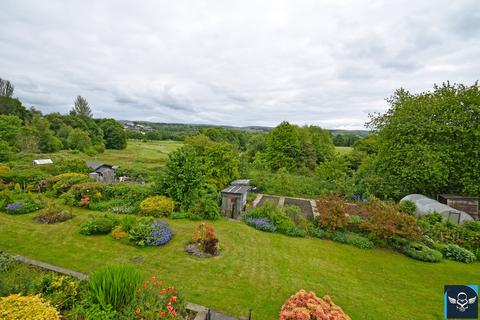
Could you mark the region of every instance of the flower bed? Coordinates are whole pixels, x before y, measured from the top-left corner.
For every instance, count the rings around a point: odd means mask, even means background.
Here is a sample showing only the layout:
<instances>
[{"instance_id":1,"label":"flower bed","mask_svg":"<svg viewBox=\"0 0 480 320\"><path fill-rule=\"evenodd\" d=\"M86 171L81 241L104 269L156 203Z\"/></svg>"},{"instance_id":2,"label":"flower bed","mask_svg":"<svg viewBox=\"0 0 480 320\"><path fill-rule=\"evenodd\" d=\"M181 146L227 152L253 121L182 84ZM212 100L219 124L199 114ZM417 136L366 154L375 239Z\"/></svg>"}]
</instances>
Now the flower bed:
<instances>
[{"instance_id":1,"label":"flower bed","mask_svg":"<svg viewBox=\"0 0 480 320\"><path fill-rule=\"evenodd\" d=\"M252 226L258 230L260 230L270 232L275 232L277 228L273 225L270 219L260 218L255 218L247 217L245 221L248 225Z\"/></svg>"}]
</instances>

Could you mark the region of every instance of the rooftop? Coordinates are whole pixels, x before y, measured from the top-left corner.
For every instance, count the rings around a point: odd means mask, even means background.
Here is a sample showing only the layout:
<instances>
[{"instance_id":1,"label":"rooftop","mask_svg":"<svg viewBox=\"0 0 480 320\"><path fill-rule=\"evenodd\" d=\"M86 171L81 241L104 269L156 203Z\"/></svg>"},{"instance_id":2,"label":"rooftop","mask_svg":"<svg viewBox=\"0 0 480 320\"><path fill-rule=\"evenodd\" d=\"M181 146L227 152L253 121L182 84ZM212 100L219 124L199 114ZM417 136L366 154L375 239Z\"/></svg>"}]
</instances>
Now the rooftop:
<instances>
[{"instance_id":1,"label":"rooftop","mask_svg":"<svg viewBox=\"0 0 480 320\"><path fill-rule=\"evenodd\" d=\"M242 194L248 192L251 188L250 186L240 185L230 185L222 190L222 193L227 193Z\"/></svg>"}]
</instances>

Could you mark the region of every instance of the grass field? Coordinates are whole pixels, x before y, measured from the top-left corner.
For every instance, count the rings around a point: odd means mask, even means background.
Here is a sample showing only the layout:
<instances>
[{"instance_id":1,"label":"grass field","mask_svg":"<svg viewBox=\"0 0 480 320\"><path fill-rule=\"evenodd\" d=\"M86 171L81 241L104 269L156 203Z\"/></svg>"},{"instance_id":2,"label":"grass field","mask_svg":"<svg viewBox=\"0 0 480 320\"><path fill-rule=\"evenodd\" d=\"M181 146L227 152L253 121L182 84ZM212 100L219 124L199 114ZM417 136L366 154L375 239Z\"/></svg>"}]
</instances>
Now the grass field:
<instances>
[{"instance_id":1,"label":"grass field","mask_svg":"<svg viewBox=\"0 0 480 320\"><path fill-rule=\"evenodd\" d=\"M278 319L278 312L284 300L299 289L313 290L319 295L329 294L354 319L423 319L443 319L443 285L448 284L463 284L478 283L480 264L476 263L468 265L449 261L433 264L413 260L395 252L381 249L365 250L324 240L305 238L292 238L277 234L260 232L240 222L233 222L224 220L213 222L224 249L220 256L202 261L185 254L184 247L190 238L195 222L183 220L169 220L177 235L164 247L142 249L118 242L109 236L83 236L78 234L79 224L93 212L74 208L76 216L73 220L56 225L40 225L31 220L34 214L18 216L0 215L0 249L79 271L90 272L101 265L135 261L148 275L155 274L165 282L178 286L189 301L212 307L233 315L245 315L251 307L255 319Z\"/></svg>"},{"instance_id":2,"label":"grass field","mask_svg":"<svg viewBox=\"0 0 480 320\"><path fill-rule=\"evenodd\" d=\"M344 147L336 146L335 149L336 152L341 155L350 153L353 149L352 147Z\"/></svg>"},{"instance_id":3,"label":"grass field","mask_svg":"<svg viewBox=\"0 0 480 320\"><path fill-rule=\"evenodd\" d=\"M22 156L22 160L27 163L30 163L33 159L46 158L51 158L54 162L66 158L79 158L92 161L101 162L128 168L137 167L150 169L163 166L167 159L169 153L182 145L182 142L172 141L151 141L147 142L135 141L129 140L125 150L105 150L105 152L91 157L83 153L74 153L71 151L63 150L57 153L45 154L29 154Z\"/></svg>"}]
</instances>

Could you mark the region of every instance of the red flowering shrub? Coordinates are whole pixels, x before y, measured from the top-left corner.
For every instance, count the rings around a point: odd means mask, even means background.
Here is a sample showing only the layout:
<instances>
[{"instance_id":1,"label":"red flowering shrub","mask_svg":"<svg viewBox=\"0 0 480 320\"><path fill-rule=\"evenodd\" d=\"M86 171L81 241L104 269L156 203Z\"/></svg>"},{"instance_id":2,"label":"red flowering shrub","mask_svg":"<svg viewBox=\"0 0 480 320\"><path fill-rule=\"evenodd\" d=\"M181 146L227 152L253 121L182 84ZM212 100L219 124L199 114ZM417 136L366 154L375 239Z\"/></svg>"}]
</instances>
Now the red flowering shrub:
<instances>
[{"instance_id":1,"label":"red flowering shrub","mask_svg":"<svg viewBox=\"0 0 480 320\"><path fill-rule=\"evenodd\" d=\"M345 314L341 308L333 303L332 299L327 294L322 298L317 297L315 293L301 290L289 298L288 298L281 308L279 320L352 320L349 316Z\"/></svg>"},{"instance_id":2,"label":"red flowering shrub","mask_svg":"<svg viewBox=\"0 0 480 320\"><path fill-rule=\"evenodd\" d=\"M322 197L317 201L317 208L319 212L320 216L319 221L320 226L330 231L341 230L345 229L349 221L349 217L347 215L347 206L344 200L340 197L335 195L328 196Z\"/></svg>"},{"instance_id":3,"label":"red flowering shrub","mask_svg":"<svg viewBox=\"0 0 480 320\"><path fill-rule=\"evenodd\" d=\"M125 318L137 320L180 319L184 318L186 314L185 304L178 292L176 288L172 287L165 288L160 281L157 281L156 276L153 275L150 281L145 281L136 291L134 299L122 313L125 317Z\"/></svg>"},{"instance_id":4,"label":"red flowering shrub","mask_svg":"<svg viewBox=\"0 0 480 320\"><path fill-rule=\"evenodd\" d=\"M195 242L200 243L203 251L212 255L218 255L218 244L219 240L216 236L213 226L209 225L205 223L201 223L196 226L192 237L192 241Z\"/></svg>"}]
</instances>

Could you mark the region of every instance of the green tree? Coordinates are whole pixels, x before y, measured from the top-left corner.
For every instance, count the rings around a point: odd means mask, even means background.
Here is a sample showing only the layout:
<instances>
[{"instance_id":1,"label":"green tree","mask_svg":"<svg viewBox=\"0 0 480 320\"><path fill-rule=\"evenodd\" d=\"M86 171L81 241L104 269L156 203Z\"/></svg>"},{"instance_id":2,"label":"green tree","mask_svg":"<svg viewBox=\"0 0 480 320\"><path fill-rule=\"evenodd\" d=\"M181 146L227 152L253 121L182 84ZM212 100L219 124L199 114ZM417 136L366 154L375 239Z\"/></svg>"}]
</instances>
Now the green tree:
<instances>
[{"instance_id":1,"label":"green tree","mask_svg":"<svg viewBox=\"0 0 480 320\"><path fill-rule=\"evenodd\" d=\"M239 178L239 157L233 145L225 142L221 142L219 143L213 143L207 146L205 153L201 157L205 179L207 183L212 185L220 189L228 185L232 181Z\"/></svg>"},{"instance_id":2,"label":"green tree","mask_svg":"<svg viewBox=\"0 0 480 320\"><path fill-rule=\"evenodd\" d=\"M283 167L289 169L296 168L301 154L301 143L297 127L285 121L280 124L268 133L266 144L266 154L267 160L273 170L277 170Z\"/></svg>"},{"instance_id":3,"label":"green tree","mask_svg":"<svg viewBox=\"0 0 480 320\"><path fill-rule=\"evenodd\" d=\"M12 157L14 150L9 144L5 141L0 140L0 162L8 161Z\"/></svg>"},{"instance_id":4,"label":"green tree","mask_svg":"<svg viewBox=\"0 0 480 320\"><path fill-rule=\"evenodd\" d=\"M82 151L86 151L93 146L90 139L87 133L80 129L76 128L72 130L71 131L68 138L68 144L70 149Z\"/></svg>"},{"instance_id":5,"label":"green tree","mask_svg":"<svg viewBox=\"0 0 480 320\"><path fill-rule=\"evenodd\" d=\"M35 153L39 151L39 144L38 133L33 126L24 126L20 128L20 129L17 135L16 134L16 139L15 143L17 148L21 151L27 153Z\"/></svg>"},{"instance_id":6,"label":"green tree","mask_svg":"<svg viewBox=\"0 0 480 320\"><path fill-rule=\"evenodd\" d=\"M71 112L73 115L82 116L90 118L92 118L93 114L89 104L86 99L79 95L78 95L74 103L74 107L72 108Z\"/></svg>"},{"instance_id":7,"label":"green tree","mask_svg":"<svg viewBox=\"0 0 480 320\"><path fill-rule=\"evenodd\" d=\"M37 115L32 119L32 125L36 130L38 138L38 146L41 152L56 152L62 149L63 145L60 139L55 136L53 132L50 128L50 124L48 120Z\"/></svg>"},{"instance_id":8,"label":"green tree","mask_svg":"<svg viewBox=\"0 0 480 320\"><path fill-rule=\"evenodd\" d=\"M194 151L191 147L186 146L178 149L171 153L165 167L165 171L162 178L162 188L176 203L176 204L184 209L189 209L203 182L200 164Z\"/></svg>"},{"instance_id":9,"label":"green tree","mask_svg":"<svg viewBox=\"0 0 480 320\"><path fill-rule=\"evenodd\" d=\"M312 137L312 144L313 144L317 159L317 163L321 163L330 160L334 155L335 151L335 147L333 143L331 135L328 131L317 126L309 126L308 128Z\"/></svg>"},{"instance_id":10,"label":"green tree","mask_svg":"<svg viewBox=\"0 0 480 320\"><path fill-rule=\"evenodd\" d=\"M0 114L16 116L23 120L30 118L30 114L29 112L22 104L18 99L13 98L4 96L0 96Z\"/></svg>"},{"instance_id":11,"label":"green tree","mask_svg":"<svg viewBox=\"0 0 480 320\"><path fill-rule=\"evenodd\" d=\"M106 119L102 121L100 127L102 130L104 135L105 147L108 149L114 149L121 150L126 148L127 144L127 137L125 131L120 123L113 119Z\"/></svg>"},{"instance_id":12,"label":"green tree","mask_svg":"<svg viewBox=\"0 0 480 320\"><path fill-rule=\"evenodd\" d=\"M371 155L371 159L360 165L358 177L362 180L364 187L383 196L398 198L410 193L419 193L434 196L438 193L454 193L478 196L480 192L480 139L480 88L477 83L471 86L446 84L435 86L433 91L415 94L399 88L389 100L390 108L385 114L374 116L368 125L377 133L376 154Z\"/></svg>"},{"instance_id":13,"label":"green tree","mask_svg":"<svg viewBox=\"0 0 480 320\"><path fill-rule=\"evenodd\" d=\"M22 126L22 120L16 116L6 115L0 115L0 139L6 142L12 146L16 143L16 138Z\"/></svg>"}]
</instances>

